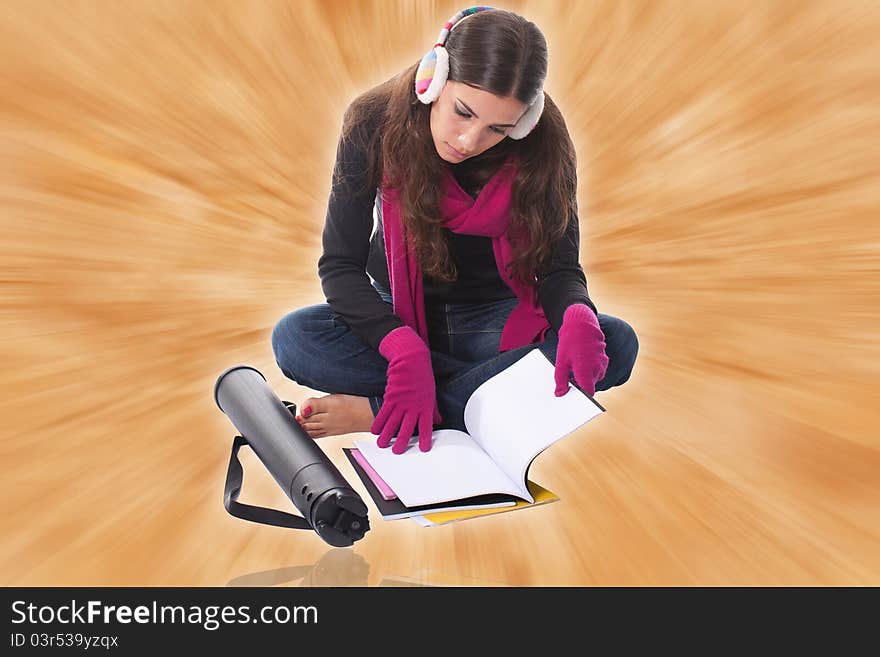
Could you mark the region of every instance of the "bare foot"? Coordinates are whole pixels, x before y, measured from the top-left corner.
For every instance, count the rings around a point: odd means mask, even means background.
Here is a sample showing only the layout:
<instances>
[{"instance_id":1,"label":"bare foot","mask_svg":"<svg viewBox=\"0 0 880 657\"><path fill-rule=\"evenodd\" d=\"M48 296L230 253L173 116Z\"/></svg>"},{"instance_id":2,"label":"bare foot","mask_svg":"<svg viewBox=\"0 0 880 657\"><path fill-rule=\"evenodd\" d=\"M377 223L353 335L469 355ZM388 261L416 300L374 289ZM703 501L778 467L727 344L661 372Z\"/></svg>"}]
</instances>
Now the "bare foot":
<instances>
[{"instance_id":1,"label":"bare foot","mask_svg":"<svg viewBox=\"0 0 880 657\"><path fill-rule=\"evenodd\" d=\"M368 398L341 394L332 394L321 398L308 398L299 405L300 413L295 417L305 431L313 438L319 438L358 432L368 432L375 418Z\"/></svg>"}]
</instances>

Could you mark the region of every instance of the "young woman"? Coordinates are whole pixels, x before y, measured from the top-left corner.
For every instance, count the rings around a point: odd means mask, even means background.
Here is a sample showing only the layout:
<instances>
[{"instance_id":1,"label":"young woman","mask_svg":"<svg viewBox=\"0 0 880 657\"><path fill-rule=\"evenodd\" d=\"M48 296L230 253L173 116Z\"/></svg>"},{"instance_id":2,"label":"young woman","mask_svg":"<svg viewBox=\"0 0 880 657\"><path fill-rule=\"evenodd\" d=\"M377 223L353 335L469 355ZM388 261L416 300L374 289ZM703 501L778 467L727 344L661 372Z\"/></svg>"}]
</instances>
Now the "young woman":
<instances>
[{"instance_id":1,"label":"young woman","mask_svg":"<svg viewBox=\"0 0 880 657\"><path fill-rule=\"evenodd\" d=\"M437 43L422 61L354 100L345 113L323 234L323 253L317 265L327 302L286 314L272 332L272 348L284 375L304 386L333 394L303 401L298 421L313 438L367 430L379 436L378 445L402 454L415 434L423 451L430 449L432 428L464 428L463 408L470 394L482 383L537 347L555 364L555 395L566 394L571 380L587 394L623 384L631 375L639 345L634 330L621 319L599 313L589 295L579 256L575 152L560 111L543 89L547 71L547 45L540 29L517 14L488 7L471 7L456 14L443 28Z\"/></svg>"}]
</instances>

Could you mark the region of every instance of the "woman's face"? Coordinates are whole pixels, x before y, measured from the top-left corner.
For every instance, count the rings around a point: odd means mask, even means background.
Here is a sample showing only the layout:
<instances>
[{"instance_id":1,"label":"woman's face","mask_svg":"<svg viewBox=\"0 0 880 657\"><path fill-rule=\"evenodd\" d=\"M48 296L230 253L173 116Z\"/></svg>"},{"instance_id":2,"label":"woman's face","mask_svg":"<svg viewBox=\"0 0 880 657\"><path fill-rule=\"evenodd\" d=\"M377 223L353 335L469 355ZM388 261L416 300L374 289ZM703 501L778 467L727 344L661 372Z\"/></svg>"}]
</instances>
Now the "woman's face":
<instances>
[{"instance_id":1,"label":"woman's face","mask_svg":"<svg viewBox=\"0 0 880 657\"><path fill-rule=\"evenodd\" d=\"M527 109L526 105L511 97L501 97L459 82L448 80L438 99L432 103L430 114L430 126L435 148L442 159L453 165L485 152L503 139Z\"/></svg>"}]
</instances>

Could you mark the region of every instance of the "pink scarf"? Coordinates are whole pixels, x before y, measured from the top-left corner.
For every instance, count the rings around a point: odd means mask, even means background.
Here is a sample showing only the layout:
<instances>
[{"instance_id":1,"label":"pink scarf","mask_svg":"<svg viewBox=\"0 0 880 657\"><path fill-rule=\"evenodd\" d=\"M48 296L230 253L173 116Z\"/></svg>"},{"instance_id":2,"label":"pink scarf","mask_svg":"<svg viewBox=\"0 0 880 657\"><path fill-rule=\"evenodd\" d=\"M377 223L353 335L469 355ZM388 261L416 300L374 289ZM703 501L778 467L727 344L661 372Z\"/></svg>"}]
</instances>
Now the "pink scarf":
<instances>
[{"instance_id":1,"label":"pink scarf","mask_svg":"<svg viewBox=\"0 0 880 657\"><path fill-rule=\"evenodd\" d=\"M506 234L508 226L512 184L517 172L516 156L511 154L500 169L486 184L475 200L462 189L449 169L445 168L440 207L445 227L457 234L478 235L492 238L493 251L500 276L515 294L519 301L503 328L499 352L543 341L550 326L537 300L537 288L519 282L509 275L507 266L512 259L512 250ZM424 306L423 279L413 248L405 248L398 190L383 187L382 201L383 230L394 311L406 325L412 327L428 344L428 333Z\"/></svg>"}]
</instances>

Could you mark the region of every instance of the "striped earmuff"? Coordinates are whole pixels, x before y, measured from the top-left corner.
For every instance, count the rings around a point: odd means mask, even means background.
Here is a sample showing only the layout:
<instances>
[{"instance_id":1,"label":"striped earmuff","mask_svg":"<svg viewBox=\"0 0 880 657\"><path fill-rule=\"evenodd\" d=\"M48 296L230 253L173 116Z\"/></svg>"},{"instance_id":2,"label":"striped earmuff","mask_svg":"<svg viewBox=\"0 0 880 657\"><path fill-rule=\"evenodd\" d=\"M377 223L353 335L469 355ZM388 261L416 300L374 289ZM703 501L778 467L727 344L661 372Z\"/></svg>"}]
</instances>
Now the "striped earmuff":
<instances>
[{"instance_id":1,"label":"striped earmuff","mask_svg":"<svg viewBox=\"0 0 880 657\"><path fill-rule=\"evenodd\" d=\"M437 41L431 50L422 59L416 72L415 81L415 90L417 98L424 104L431 104L438 98L447 80L449 69L449 57L444 45L450 32L457 23L478 12L495 8L487 6L475 6L461 10L448 20L440 32ZM541 116L544 106L544 93L542 88L526 111L506 136L516 140L524 138L535 128Z\"/></svg>"}]
</instances>

